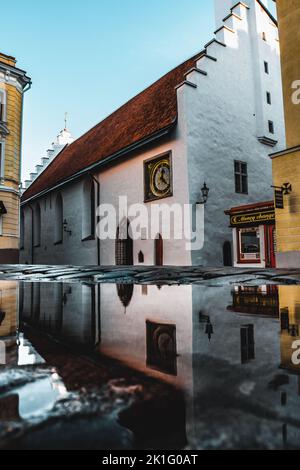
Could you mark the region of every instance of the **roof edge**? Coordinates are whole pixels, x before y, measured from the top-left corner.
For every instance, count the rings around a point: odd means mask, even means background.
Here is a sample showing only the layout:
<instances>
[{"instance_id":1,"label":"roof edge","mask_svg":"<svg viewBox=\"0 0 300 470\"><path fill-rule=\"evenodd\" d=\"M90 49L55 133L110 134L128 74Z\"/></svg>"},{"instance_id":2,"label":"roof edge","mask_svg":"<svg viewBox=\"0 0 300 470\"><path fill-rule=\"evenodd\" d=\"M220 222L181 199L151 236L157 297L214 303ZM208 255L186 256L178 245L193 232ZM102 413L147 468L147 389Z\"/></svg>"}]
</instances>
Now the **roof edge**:
<instances>
[{"instance_id":1,"label":"roof edge","mask_svg":"<svg viewBox=\"0 0 300 470\"><path fill-rule=\"evenodd\" d=\"M172 131L175 126L177 122L177 117L170 125L163 129L151 135L146 138L139 141L109 156L102 160L99 160L95 163L72 175L66 179L59 182L55 185L37 193L27 199L23 200L22 199L26 194L27 189L23 194L21 200L21 206L41 197L58 188L68 184L85 175L101 167L111 163L116 160L154 141L167 135ZM31 188L29 186L28 190ZM57 156L53 161L58 157Z\"/></svg>"}]
</instances>

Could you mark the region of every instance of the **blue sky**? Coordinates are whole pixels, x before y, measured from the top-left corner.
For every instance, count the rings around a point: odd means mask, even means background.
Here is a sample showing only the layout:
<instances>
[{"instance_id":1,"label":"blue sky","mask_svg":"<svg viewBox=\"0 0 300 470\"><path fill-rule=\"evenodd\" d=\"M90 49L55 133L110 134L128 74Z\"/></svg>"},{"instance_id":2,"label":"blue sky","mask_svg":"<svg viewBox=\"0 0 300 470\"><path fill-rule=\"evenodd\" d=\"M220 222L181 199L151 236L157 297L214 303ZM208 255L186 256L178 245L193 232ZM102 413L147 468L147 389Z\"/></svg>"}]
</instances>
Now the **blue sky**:
<instances>
[{"instance_id":1,"label":"blue sky","mask_svg":"<svg viewBox=\"0 0 300 470\"><path fill-rule=\"evenodd\" d=\"M1 17L8 19L1 22L0 39L0 51L17 57L19 68L24 68L32 78L33 86L25 98L23 141L23 178L33 169L63 126L65 110L69 113L69 127L74 137L78 137L118 107L179 63L200 50L207 41L213 37L214 25L213 0L42 0L16 0L1 3Z\"/></svg>"}]
</instances>

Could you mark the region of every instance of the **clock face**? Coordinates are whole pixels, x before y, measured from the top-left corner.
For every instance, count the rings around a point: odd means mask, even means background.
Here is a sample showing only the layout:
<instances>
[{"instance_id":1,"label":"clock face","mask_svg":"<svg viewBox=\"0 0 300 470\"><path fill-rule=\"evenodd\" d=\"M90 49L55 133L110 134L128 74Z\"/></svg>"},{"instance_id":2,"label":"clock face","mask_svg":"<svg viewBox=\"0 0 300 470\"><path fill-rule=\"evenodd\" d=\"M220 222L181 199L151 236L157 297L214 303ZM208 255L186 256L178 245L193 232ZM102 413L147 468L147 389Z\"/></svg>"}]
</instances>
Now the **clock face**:
<instances>
[{"instance_id":1,"label":"clock face","mask_svg":"<svg viewBox=\"0 0 300 470\"><path fill-rule=\"evenodd\" d=\"M171 186L172 188L171 176L171 172L170 157L168 156L153 161L147 162L145 167L146 171L145 179L146 183L146 200L150 200L162 198L172 195Z\"/></svg>"}]
</instances>

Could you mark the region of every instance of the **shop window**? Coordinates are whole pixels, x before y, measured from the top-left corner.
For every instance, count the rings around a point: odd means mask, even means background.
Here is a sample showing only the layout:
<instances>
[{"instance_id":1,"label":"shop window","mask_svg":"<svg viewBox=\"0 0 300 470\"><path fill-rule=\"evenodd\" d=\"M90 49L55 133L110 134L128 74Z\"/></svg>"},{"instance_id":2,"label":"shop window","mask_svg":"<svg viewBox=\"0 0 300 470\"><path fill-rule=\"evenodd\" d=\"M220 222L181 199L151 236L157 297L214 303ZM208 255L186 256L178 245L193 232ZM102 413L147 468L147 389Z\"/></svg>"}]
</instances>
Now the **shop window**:
<instances>
[{"instance_id":1,"label":"shop window","mask_svg":"<svg viewBox=\"0 0 300 470\"><path fill-rule=\"evenodd\" d=\"M248 170L247 163L239 161L235 161L234 163L235 179L235 192L241 194L248 194Z\"/></svg>"},{"instance_id":2,"label":"shop window","mask_svg":"<svg viewBox=\"0 0 300 470\"><path fill-rule=\"evenodd\" d=\"M238 237L239 259L242 262L260 262L260 251L261 253L260 244L260 233L258 228L251 228L247 229L240 229L238 232Z\"/></svg>"}]
</instances>

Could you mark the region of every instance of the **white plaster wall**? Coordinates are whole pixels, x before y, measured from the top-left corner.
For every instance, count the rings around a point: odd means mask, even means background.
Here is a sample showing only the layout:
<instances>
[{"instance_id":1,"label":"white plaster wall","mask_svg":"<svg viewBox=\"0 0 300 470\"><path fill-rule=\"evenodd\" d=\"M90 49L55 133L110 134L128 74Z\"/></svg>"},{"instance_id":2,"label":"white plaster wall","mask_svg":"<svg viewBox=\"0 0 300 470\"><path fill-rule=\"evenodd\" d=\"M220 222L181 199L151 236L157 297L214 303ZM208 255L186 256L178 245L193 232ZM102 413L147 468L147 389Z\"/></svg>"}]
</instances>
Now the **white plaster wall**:
<instances>
[{"instance_id":1,"label":"white plaster wall","mask_svg":"<svg viewBox=\"0 0 300 470\"><path fill-rule=\"evenodd\" d=\"M20 252L20 257L21 263L50 264L97 265L97 240L82 241L82 210L83 200L82 196L84 180L79 181L69 185L64 186L61 190L63 201L63 218L67 220L69 229L73 234L63 233L63 244L55 244L55 203L58 191L53 191L46 196L38 200L41 208L41 243L40 247L34 247L32 259L31 239L32 235L32 228L31 224L32 214L28 204L24 210L25 226L24 248ZM34 200L31 205L33 209L36 203Z\"/></svg>"},{"instance_id":2,"label":"white plaster wall","mask_svg":"<svg viewBox=\"0 0 300 470\"><path fill-rule=\"evenodd\" d=\"M160 289L156 286L147 286L147 294L143 296L142 286L135 285L131 302L125 310L117 293L116 285L101 284L101 338L100 351L105 354L126 364L136 369L187 389L192 388L192 337L193 333L192 302L192 286L182 286L178 287L164 286ZM146 320L158 323L176 325L177 361L177 377L154 370L146 365L147 354L146 349Z\"/></svg>"},{"instance_id":3,"label":"white plaster wall","mask_svg":"<svg viewBox=\"0 0 300 470\"><path fill-rule=\"evenodd\" d=\"M188 204L189 198L187 180L186 148L185 143L185 128L184 115L181 111L179 102L179 112L180 118L176 129L171 139L141 152L134 157L104 171L99 174L101 193L100 199L102 204L112 204L116 209L118 206L119 196L126 196L128 201L128 205L139 204L144 204L144 161L170 151L172 155L173 187L173 196L158 201L145 204L149 215L148 219L149 227L151 222L150 215L150 209L152 204L165 204L172 205L173 203ZM171 240L164 240L164 265L191 265L190 252L186 250L186 240L174 240L174 235L171 231ZM140 250L144 253L145 259L145 265L154 265L154 241L149 235L147 240L138 240L134 241L134 263L138 265L138 254ZM101 242L101 264L106 265L115 265L115 240L105 240Z\"/></svg>"},{"instance_id":4,"label":"white plaster wall","mask_svg":"<svg viewBox=\"0 0 300 470\"><path fill-rule=\"evenodd\" d=\"M260 28L271 29L269 16L258 6L257 2L253 2L243 21L235 21L236 33L228 33L225 37L227 48L215 43L208 47L208 53L217 59L216 62L205 58L198 60L198 67L207 72L207 76L194 72L188 76L189 81L197 85L197 89L185 85L184 96L187 130L190 201L195 204L201 194L200 190L205 180L210 189L209 199L205 209L205 243L203 249L192 253L193 265L223 265L223 242L232 240L232 232L229 226L229 218L223 211L232 207L272 199L272 171L269 155L274 149L259 142L262 130L258 131L262 120L267 127L269 117L274 121L276 133L273 138L279 141L274 150L283 148L285 141L282 100L280 88L281 81L279 56L275 38L267 44L261 39L257 40L258 30L257 17L259 18ZM248 163L248 195L235 194L234 173L234 159ZM257 107L257 83L261 84L261 90L272 92L273 103L267 113L265 104ZM263 69L265 60L269 62L270 74L264 83ZM260 48L255 45L258 41L263 43ZM253 55L257 56L257 61L253 61ZM279 86L272 86L275 81Z\"/></svg>"}]
</instances>

